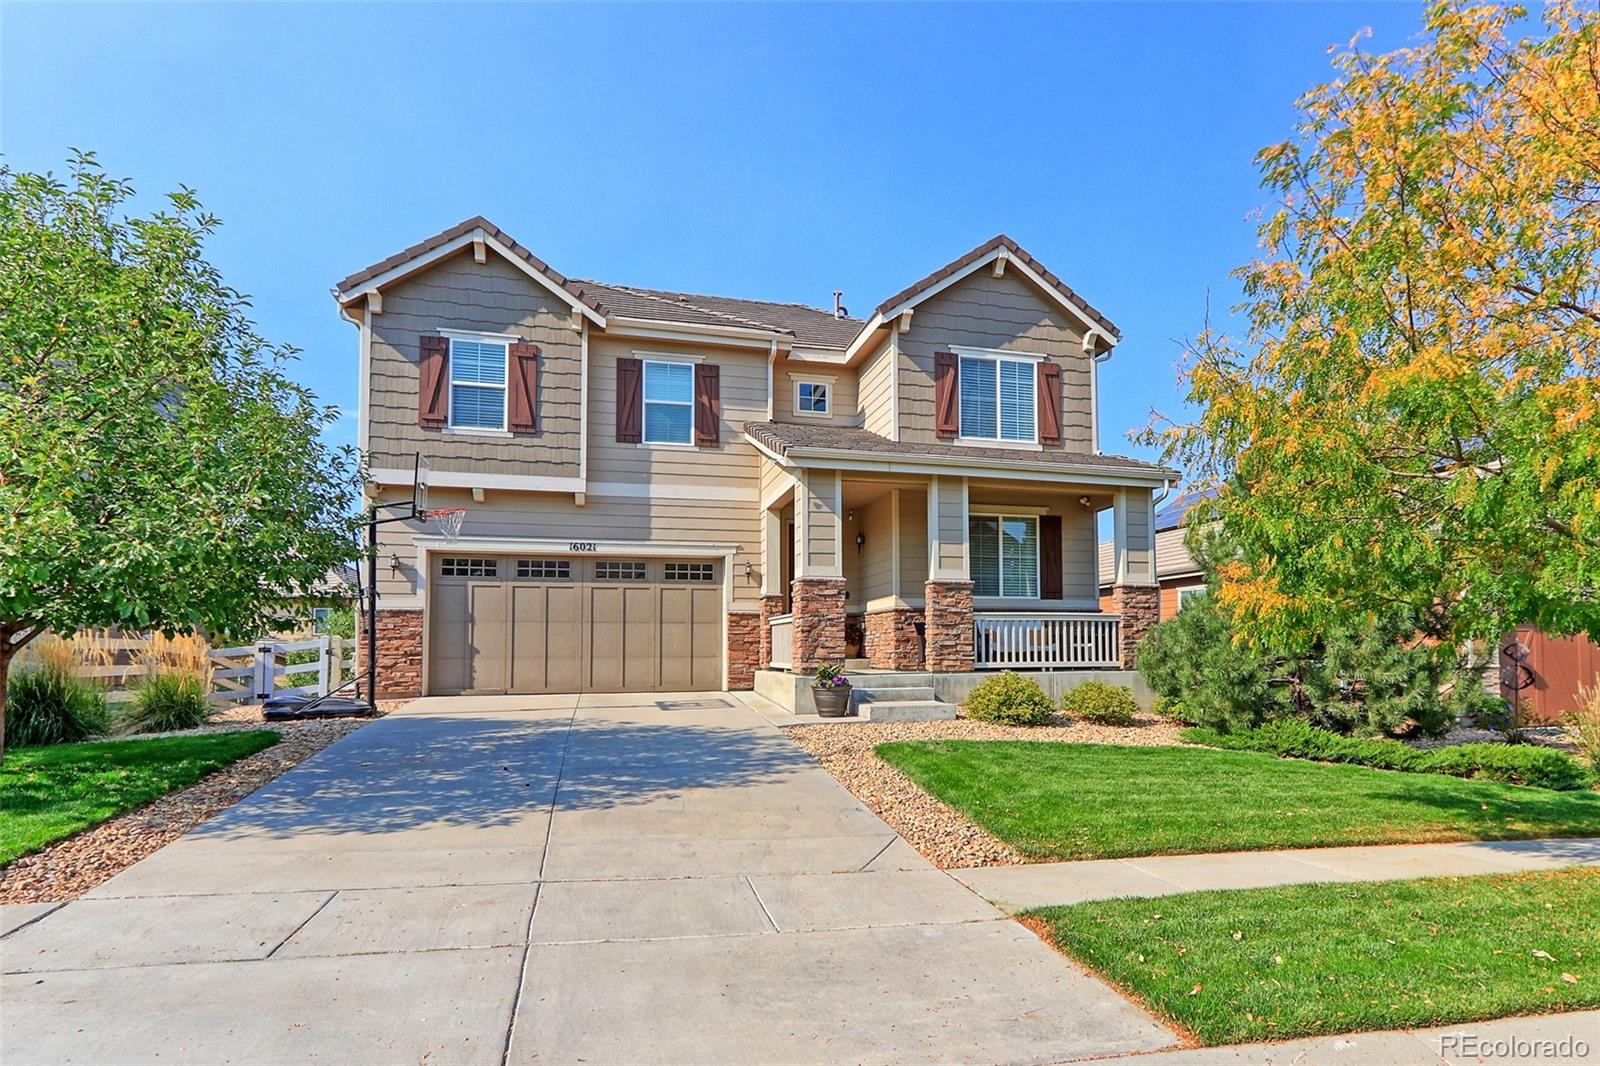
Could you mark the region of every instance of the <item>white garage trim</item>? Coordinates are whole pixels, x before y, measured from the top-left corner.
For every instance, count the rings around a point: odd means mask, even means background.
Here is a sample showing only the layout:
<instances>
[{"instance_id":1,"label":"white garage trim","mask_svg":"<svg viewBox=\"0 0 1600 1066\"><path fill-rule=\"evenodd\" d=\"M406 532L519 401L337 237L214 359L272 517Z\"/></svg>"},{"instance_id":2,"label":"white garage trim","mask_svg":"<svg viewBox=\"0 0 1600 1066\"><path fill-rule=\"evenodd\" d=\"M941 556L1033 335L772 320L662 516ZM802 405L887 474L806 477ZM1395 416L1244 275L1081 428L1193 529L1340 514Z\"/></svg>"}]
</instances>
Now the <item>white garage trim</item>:
<instances>
[{"instance_id":1,"label":"white garage trim","mask_svg":"<svg viewBox=\"0 0 1600 1066\"><path fill-rule=\"evenodd\" d=\"M739 545L646 541L577 541L542 538L503 538L465 535L452 541L435 534L421 534L413 538L417 579L415 597L380 598L379 609L419 609L423 612L421 685L424 694L430 690L430 652L429 583L432 554L490 554L501 555L534 554L550 556L575 557L629 555L648 559L697 558L718 557L722 558L722 691L729 691L729 628L727 617L733 606L734 557L743 547Z\"/></svg>"}]
</instances>

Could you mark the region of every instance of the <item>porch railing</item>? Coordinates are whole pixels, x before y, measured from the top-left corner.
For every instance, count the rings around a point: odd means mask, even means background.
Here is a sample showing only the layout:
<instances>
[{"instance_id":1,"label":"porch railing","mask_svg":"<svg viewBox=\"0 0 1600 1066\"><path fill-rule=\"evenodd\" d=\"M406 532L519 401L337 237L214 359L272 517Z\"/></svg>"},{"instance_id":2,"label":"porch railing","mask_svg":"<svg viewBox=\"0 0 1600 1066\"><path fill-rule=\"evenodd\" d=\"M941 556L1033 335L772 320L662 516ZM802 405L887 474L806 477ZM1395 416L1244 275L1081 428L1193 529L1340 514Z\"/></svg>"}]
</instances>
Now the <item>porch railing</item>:
<instances>
[{"instance_id":1,"label":"porch railing","mask_svg":"<svg viewBox=\"0 0 1600 1066\"><path fill-rule=\"evenodd\" d=\"M773 615L769 620L771 646L770 663L774 669L789 669L792 664L793 614Z\"/></svg>"},{"instance_id":2,"label":"porch railing","mask_svg":"<svg viewBox=\"0 0 1600 1066\"><path fill-rule=\"evenodd\" d=\"M1120 616L1097 613L992 611L975 613L975 666L980 669L993 668L1049 669L1095 668L1120 669Z\"/></svg>"}]
</instances>

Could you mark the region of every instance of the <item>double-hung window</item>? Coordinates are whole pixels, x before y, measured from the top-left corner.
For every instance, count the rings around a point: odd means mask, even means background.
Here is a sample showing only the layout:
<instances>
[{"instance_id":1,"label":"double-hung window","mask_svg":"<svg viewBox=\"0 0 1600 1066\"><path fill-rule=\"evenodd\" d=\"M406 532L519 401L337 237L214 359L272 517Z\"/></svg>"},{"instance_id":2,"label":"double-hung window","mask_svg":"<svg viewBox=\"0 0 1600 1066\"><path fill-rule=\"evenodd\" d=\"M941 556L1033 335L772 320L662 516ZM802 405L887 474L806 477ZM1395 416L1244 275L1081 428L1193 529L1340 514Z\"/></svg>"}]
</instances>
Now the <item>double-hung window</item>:
<instances>
[{"instance_id":1,"label":"double-hung window","mask_svg":"<svg viewBox=\"0 0 1600 1066\"><path fill-rule=\"evenodd\" d=\"M1039 541L1037 516L975 515L969 517L969 552L974 595L1025 598L1039 598Z\"/></svg>"},{"instance_id":2,"label":"double-hung window","mask_svg":"<svg viewBox=\"0 0 1600 1066\"><path fill-rule=\"evenodd\" d=\"M689 363L650 361L643 362L643 441L651 443L692 444L693 438L694 365Z\"/></svg>"},{"instance_id":3,"label":"double-hung window","mask_svg":"<svg viewBox=\"0 0 1600 1066\"><path fill-rule=\"evenodd\" d=\"M451 337L450 343L449 371L450 377L449 404L449 425L456 428L506 430L507 343L502 342Z\"/></svg>"},{"instance_id":4,"label":"double-hung window","mask_svg":"<svg viewBox=\"0 0 1600 1066\"><path fill-rule=\"evenodd\" d=\"M1036 442L1036 404L1035 395L1037 361L962 354L959 367L960 436L968 439L1028 442Z\"/></svg>"}]
</instances>

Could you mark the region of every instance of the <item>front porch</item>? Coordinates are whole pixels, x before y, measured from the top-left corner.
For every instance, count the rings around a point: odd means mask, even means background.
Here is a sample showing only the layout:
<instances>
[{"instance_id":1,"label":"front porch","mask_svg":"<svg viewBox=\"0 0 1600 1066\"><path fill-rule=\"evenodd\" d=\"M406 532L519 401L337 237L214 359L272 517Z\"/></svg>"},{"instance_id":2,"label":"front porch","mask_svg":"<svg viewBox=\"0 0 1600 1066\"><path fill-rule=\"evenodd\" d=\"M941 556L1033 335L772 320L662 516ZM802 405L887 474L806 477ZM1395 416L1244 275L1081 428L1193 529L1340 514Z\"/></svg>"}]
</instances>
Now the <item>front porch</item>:
<instances>
[{"instance_id":1,"label":"front porch","mask_svg":"<svg viewBox=\"0 0 1600 1066\"><path fill-rule=\"evenodd\" d=\"M1007 669L1038 674L1049 691L1109 672L1128 684L1135 646L1157 619L1152 530L1152 489L1148 475L1090 474L1030 476L996 470L991 476L794 466L770 461L763 472L762 640L757 690L796 711L810 698L783 677L806 677L823 664L928 676L941 698L961 700L987 671ZM1107 611L1100 604L1096 554L1098 515L1112 514L1118 579Z\"/></svg>"}]
</instances>

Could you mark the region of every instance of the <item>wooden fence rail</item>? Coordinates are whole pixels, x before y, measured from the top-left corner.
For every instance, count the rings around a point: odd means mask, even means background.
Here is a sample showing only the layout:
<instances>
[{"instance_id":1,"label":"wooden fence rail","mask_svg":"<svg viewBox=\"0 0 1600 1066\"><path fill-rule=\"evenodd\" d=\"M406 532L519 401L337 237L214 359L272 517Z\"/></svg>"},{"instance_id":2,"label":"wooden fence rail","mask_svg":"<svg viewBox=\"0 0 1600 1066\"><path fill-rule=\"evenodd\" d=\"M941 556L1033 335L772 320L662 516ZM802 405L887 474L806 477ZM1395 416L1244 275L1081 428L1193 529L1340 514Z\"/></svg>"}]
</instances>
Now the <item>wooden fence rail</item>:
<instances>
[{"instance_id":1,"label":"wooden fence rail","mask_svg":"<svg viewBox=\"0 0 1600 1066\"><path fill-rule=\"evenodd\" d=\"M274 695L325 695L356 674L356 642L336 636L324 635L310 639L293 641L262 641L252 645L211 649L209 655L212 672L211 703L223 705L259 703ZM107 699L113 703L131 700L138 683L149 670L137 659L150 643L145 637L97 638L96 647L112 653L124 653L134 661L104 665L81 665L72 670L76 675L97 681L106 691Z\"/></svg>"}]
</instances>

